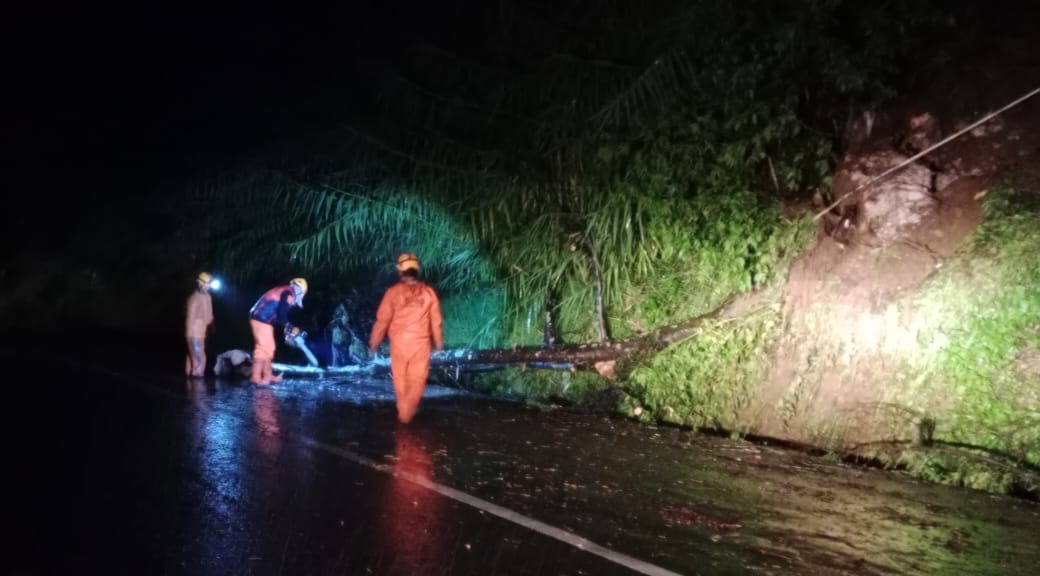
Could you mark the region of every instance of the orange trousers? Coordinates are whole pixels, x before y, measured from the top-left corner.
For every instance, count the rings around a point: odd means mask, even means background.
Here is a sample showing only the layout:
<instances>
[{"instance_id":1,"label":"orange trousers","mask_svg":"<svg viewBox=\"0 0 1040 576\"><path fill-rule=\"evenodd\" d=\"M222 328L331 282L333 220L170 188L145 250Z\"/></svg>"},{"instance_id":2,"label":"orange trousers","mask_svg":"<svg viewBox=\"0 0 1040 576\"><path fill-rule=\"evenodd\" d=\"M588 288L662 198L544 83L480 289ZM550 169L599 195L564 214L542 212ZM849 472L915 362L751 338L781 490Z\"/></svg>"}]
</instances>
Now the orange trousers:
<instances>
[{"instance_id":1,"label":"orange trousers","mask_svg":"<svg viewBox=\"0 0 1040 576\"><path fill-rule=\"evenodd\" d=\"M390 349L391 371L397 403L398 419L403 423L410 422L417 410L424 392L429 371L431 348L429 339L417 341L391 342Z\"/></svg>"},{"instance_id":2,"label":"orange trousers","mask_svg":"<svg viewBox=\"0 0 1040 576\"><path fill-rule=\"evenodd\" d=\"M276 348L274 337L274 326L250 318L250 325L254 338L255 345L253 355L254 362L259 361L270 361L274 359Z\"/></svg>"}]
</instances>

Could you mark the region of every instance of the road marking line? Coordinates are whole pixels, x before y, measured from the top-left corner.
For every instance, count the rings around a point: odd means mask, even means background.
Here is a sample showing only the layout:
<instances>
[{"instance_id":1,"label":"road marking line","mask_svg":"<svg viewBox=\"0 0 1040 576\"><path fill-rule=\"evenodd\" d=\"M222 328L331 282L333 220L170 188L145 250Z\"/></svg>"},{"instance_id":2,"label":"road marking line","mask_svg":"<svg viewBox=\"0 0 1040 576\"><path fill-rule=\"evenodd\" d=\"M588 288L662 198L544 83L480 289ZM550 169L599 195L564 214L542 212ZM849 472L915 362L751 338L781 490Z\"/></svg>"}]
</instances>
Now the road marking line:
<instances>
[{"instance_id":1,"label":"road marking line","mask_svg":"<svg viewBox=\"0 0 1040 576\"><path fill-rule=\"evenodd\" d=\"M437 483L420 475L395 469L393 465L381 463L340 447L324 443L305 436L297 436L298 440L307 445L340 456L347 460L383 473L394 475L465 504L519 525L582 550L596 555L637 572L651 576L682 576L677 573L602 546L570 532L534 519L509 509L445 485Z\"/></svg>"},{"instance_id":2,"label":"road marking line","mask_svg":"<svg viewBox=\"0 0 1040 576\"><path fill-rule=\"evenodd\" d=\"M318 441L312 438L296 434L285 434L288 438L296 440L307 446L328 452L365 467L403 479L463 503L579 549L593 554L639 573L649 576L683 576L677 573L602 546L575 534L529 517L504 507L412 473L395 470L394 466L376 461L340 447ZM115 371L89 366L85 366L89 370L98 371L120 380L129 378L129 376ZM170 398L186 400L183 396L171 392L163 388L148 386L149 390ZM245 422L244 418L230 412L229 417ZM134 380L145 380L137 376Z\"/></svg>"}]
</instances>

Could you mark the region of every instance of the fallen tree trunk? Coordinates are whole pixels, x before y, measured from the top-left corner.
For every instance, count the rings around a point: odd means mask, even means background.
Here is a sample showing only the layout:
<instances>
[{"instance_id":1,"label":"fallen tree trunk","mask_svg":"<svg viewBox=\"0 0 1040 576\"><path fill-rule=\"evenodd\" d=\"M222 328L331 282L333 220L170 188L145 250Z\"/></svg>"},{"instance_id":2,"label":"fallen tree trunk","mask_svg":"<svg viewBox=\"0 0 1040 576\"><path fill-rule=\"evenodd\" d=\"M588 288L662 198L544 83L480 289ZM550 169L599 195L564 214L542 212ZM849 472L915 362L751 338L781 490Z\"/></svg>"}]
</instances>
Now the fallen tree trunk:
<instances>
[{"instance_id":1,"label":"fallen tree trunk","mask_svg":"<svg viewBox=\"0 0 1040 576\"><path fill-rule=\"evenodd\" d=\"M491 370L510 365L564 369L596 369L603 377L613 379L613 366L616 361L627 357L652 354L697 335L704 324L722 316L733 301L735 297L728 300L713 311L678 324L661 328L653 332L629 339L599 343L545 347L516 347L505 349L467 350L448 350L431 354L431 367L454 368L457 372ZM279 364L275 367L284 374L302 377L308 376L323 377L339 374L346 375L351 374L380 375L389 371L389 360L384 358L360 365L337 368L321 368L314 366L299 366Z\"/></svg>"},{"instance_id":2,"label":"fallen tree trunk","mask_svg":"<svg viewBox=\"0 0 1040 576\"><path fill-rule=\"evenodd\" d=\"M549 347L516 347L505 349L471 350L451 350L434 354L431 359L431 365L466 365L470 364L487 365L522 364L570 364L578 368L589 368L597 363L613 361L638 354L654 353L674 344L695 336L705 322L718 318L732 302L732 298L711 312L672 326L665 327L651 333L628 339L598 343Z\"/></svg>"}]
</instances>

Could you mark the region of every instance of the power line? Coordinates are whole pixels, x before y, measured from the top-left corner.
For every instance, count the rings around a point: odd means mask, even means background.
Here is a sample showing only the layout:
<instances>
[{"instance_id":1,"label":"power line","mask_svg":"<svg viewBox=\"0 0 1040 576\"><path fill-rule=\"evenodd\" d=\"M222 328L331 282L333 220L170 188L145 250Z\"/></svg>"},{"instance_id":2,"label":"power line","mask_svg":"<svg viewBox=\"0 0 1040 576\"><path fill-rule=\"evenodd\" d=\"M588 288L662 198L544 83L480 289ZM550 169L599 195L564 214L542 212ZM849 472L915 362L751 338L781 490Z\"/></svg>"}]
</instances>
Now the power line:
<instances>
[{"instance_id":1,"label":"power line","mask_svg":"<svg viewBox=\"0 0 1040 576\"><path fill-rule=\"evenodd\" d=\"M817 221L824 215L836 207L847 198L859 191L864 189L899 170L931 152L958 138L964 134L989 121L997 116L1040 93L1040 88L1036 88L1030 92L1011 102L1000 109L987 115L974 123L907 159L898 165L887 170L857 187L851 191L843 195L814 216L813 221Z\"/></svg>"}]
</instances>

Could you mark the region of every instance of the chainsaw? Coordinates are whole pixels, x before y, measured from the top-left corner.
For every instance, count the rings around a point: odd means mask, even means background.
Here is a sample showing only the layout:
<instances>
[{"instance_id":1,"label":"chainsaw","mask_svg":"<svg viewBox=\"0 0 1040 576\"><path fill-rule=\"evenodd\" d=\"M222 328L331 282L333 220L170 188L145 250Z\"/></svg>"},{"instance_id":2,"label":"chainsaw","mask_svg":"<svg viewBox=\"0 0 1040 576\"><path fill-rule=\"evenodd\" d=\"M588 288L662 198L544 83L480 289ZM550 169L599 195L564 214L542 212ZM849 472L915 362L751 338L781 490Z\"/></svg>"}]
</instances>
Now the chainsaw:
<instances>
[{"instance_id":1,"label":"chainsaw","mask_svg":"<svg viewBox=\"0 0 1040 576\"><path fill-rule=\"evenodd\" d=\"M311 366L317 367L319 364L317 359L307 346L306 341L308 333L298 327L294 326L290 323L286 323L284 330L284 340L287 345L299 349L306 355L308 362Z\"/></svg>"}]
</instances>

